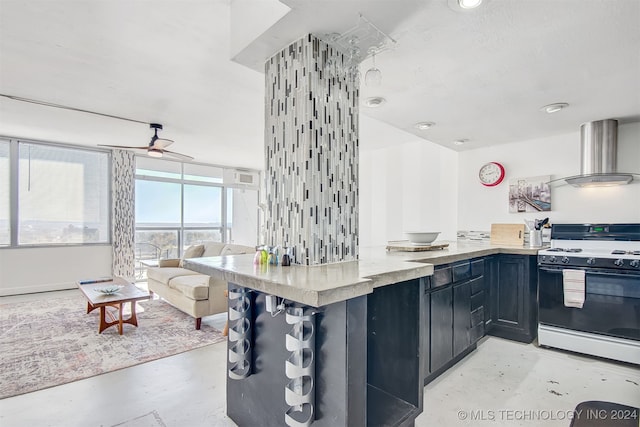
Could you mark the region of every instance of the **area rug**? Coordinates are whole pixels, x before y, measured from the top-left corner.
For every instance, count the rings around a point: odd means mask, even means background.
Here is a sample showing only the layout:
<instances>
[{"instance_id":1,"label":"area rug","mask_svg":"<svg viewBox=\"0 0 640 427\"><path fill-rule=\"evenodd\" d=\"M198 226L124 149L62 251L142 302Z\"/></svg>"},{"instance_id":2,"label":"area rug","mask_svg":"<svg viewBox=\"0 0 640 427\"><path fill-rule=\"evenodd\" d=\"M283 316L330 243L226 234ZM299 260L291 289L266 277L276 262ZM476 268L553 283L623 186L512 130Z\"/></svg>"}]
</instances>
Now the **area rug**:
<instances>
[{"instance_id":1,"label":"area rug","mask_svg":"<svg viewBox=\"0 0 640 427\"><path fill-rule=\"evenodd\" d=\"M136 304L139 327L125 324L123 336L118 334L117 325L106 329L102 334L98 334L99 310L86 314L86 300L80 294L64 298L14 303L0 304L0 399L59 385L143 363L223 341L222 333L203 322L201 330L195 330L195 319L160 300L141 301Z\"/></svg>"}]
</instances>

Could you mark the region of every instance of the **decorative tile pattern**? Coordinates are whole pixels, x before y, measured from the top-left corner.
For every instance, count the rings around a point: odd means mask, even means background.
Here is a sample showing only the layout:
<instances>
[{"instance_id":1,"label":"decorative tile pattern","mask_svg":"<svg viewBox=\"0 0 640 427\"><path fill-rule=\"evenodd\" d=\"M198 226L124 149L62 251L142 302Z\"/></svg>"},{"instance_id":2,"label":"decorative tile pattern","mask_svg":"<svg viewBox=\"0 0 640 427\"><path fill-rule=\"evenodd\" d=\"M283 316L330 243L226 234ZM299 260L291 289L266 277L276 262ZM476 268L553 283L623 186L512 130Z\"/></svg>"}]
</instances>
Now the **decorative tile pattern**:
<instances>
[{"instance_id":1,"label":"decorative tile pattern","mask_svg":"<svg viewBox=\"0 0 640 427\"><path fill-rule=\"evenodd\" d=\"M346 59L343 54L314 36L309 35L289 46L268 60L265 66L266 91L265 108L265 156L266 232L267 244L293 247L293 262L297 264L312 265L354 260L358 258L358 109L359 87L354 83L326 76L323 69L329 59L343 65Z\"/></svg>"},{"instance_id":2,"label":"decorative tile pattern","mask_svg":"<svg viewBox=\"0 0 640 427\"><path fill-rule=\"evenodd\" d=\"M135 237L135 156L133 152L125 150L113 150L112 155L112 249L113 275L125 278L134 281Z\"/></svg>"},{"instance_id":3,"label":"decorative tile pattern","mask_svg":"<svg viewBox=\"0 0 640 427\"><path fill-rule=\"evenodd\" d=\"M457 239L463 241L485 241L490 242L490 231L479 231L457 230Z\"/></svg>"}]
</instances>

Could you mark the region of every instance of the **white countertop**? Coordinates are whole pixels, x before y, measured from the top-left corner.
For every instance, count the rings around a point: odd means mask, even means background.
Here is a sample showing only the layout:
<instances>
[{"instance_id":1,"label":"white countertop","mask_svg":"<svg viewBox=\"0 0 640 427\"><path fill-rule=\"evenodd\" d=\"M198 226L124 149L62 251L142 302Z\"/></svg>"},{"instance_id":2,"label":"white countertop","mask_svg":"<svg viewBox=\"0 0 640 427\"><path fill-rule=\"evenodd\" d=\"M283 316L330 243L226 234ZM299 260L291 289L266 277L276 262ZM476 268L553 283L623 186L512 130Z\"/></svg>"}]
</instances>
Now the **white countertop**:
<instances>
[{"instance_id":1,"label":"white countertop","mask_svg":"<svg viewBox=\"0 0 640 427\"><path fill-rule=\"evenodd\" d=\"M386 251L385 246L360 248L360 260L316 266L304 266L294 265L287 267L268 265L253 265L254 255L237 255L222 257L196 258L185 261L185 267L206 274L246 287L311 306L318 307L372 293L374 288L426 276L432 275L434 266L477 257L500 253L531 255L536 255L539 249L491 245L485 242L435 242L439 243L449 243L449 247L434 251L412 252Z\"/></svg>"}]
</instances>

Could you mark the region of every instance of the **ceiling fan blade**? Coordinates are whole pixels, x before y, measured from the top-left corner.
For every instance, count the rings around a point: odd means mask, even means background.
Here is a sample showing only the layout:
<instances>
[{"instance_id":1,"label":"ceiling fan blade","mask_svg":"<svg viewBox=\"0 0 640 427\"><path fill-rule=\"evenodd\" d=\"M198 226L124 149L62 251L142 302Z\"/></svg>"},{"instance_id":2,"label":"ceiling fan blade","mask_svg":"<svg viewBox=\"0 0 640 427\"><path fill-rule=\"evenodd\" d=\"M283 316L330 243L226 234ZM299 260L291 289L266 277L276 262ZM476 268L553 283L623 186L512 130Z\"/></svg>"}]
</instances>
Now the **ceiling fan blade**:
<instances>
[{"instance_id":1,"label":"ceiling fan blade","mask_svg":"<svg viewBox=\"0 0 640 427\"><path fill-rule=\"evenodd\" d=\"M163 154L174 157L178 159L188 160L192 160L195 158L184 154L174 152L166 150L162 150L163 152Z\"/></svg>"},{"instance_id":2,"label":"ceiling fan blade","mask_svg":"<svg viewBox=\"0 0 640 427\"><path fill-rule=\"evenodd\" d=\"M136 147L130 146L110 145L101 144L97 144L98 146L114 148L125 149L143 149L145 150L149 148L148 146Z\"/></svg>"},{"instance_id":3,"label":"ceiling fan blade","mask_svg":"<svg viewBox=\"0 0 640 427\"><path fill-rule=\"evenodd\" d=\"M160 149L162 149L174 143L174 141L172 140L162 138L159 138L155 139L150 147Z\"/></svg>"}]
</instances>

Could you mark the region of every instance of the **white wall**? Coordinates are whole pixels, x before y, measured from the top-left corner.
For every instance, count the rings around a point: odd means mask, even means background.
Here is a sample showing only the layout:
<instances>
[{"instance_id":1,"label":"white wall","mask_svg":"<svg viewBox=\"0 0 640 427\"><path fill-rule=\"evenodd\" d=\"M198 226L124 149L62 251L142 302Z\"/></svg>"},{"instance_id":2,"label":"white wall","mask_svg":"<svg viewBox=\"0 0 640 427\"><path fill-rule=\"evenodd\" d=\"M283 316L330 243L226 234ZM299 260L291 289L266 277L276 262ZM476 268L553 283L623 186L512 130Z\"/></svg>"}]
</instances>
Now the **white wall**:
<instances>
[{"instance_id":1,"label":"white wall","mask_svg":"<svg viewBox=\"0 0 640 427\"><path fill-rule=\"evenodd\" d=\"M640 222L640 175L629 186L590 188L575 188L561 181L552 185L552 211L547 213L508 213L508 183L510 179L548 175L554 180L580 173L580 150L579 131L556 136L467 151L459 153L426 141L407 138L408 133L397 130L393 132L378 123L375 132L363 132L360 155L360 246L382 245L391 240L404 238L402 232L410 229L442 231L439 240L455 240L457 230L489 231L492 223L522 223L524 219L542 218L549 216L551 222ZM618 152L618 172L640 173L640 123L619 125ZM480 166L489 161L498 161L506 167L506 178L499 186L491 188L480 185L477 175ZM396 135L399 143L394 144Z\"/></svg>"},{"instance_id":2,"label":"white wall","mask_svg":"<svg viewBox=\"0 0 640 427\"><path fill-rule=\"evenodd\" d=\"M258 191L253 189L237 189L233 188L233 204L232 233L231 242L234 243L249 246L254 246L257 244L258 228Z\"/></svg>"},{"instance_id":3,"label":"white wall","mask_svg":"<svg viewBox=\"0 0 640 427\"><path fill-rule=\"evenodd\" d=\"M359 205L360 246L384 245L390 240L399 240L404 239L403 231L442 231L439 240L454 240L456 235L457 187L457 153L453 151L414 137L412 141L382 148L360 150Z\"/></svg>"},{"instance_id":4,"label":"white wall","mask_svg":"<svg viewBox=\"0 0 640 427\"><path fill-rule=\"evenodd\" d=\"M550 222L640 222L640 177L636 177L633 183L625 186L594 188L575 188L563 182L552 184L552 211L544 213L508 213L508 180L516 178L550 175L554 179L580 174L580 136L577 130L573 133L462 152L459 156L458 230L490 230L491 223L521 223L526 219L550 217ZM640 173L640 122L619 126L618 145L618 172ZM491 161L501 162L506 170L505 181L496 187L484 187L478 182L477 173L482 164Z\"/></svg>"},{"instance_id":5,"label":"white wall","mask_svg":"<svg viewBox=\"0 0 640 427\"><path fill-rule=\"evenodd\" d=\"M75 288L75 281L85 278L90 278L110 276L112 269L112 250L110 245L102 246L88 246L45 248L0 249L0 296L9 295Z\"/></svg>"}]
</instances>

